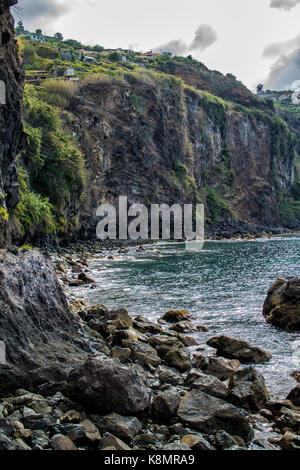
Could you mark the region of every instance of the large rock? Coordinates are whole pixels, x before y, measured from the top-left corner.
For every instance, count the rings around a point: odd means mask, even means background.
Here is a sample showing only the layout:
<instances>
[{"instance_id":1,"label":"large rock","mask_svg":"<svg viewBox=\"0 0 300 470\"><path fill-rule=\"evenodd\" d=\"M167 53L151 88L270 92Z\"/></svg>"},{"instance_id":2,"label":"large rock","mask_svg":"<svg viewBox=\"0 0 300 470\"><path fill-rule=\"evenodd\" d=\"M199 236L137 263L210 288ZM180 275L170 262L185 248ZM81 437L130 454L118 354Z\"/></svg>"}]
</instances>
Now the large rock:
<instances>
[{"instance_id":1,"label":"large rock","mask_svg":"<svg viewBox=\"0 0 300 470\"><path fill-rule=\"evenodd\" d=\"M76 401L80 403L93 412L105 415L114 412L124 415L131 415L147 409L150 405L150 392L146 387L141 377L131 368L121 364L119 362L103 357L105 358L90 358L82 365L72 370L69 376L68 383L67 394Z\"/></svg>"},{"instance_id":2,"label":"large rock","mask_svg":"<svg viewBox=\"0 0 300 470\"><path fill-rule=\"evenodd\" d=\"M211 375L206 374L198 370L192 370L188 375L186 379L185 384L194 389L202 391L212 396L219 398L226 399L228 394L228 390L224 383L217 378Z\"/></svg>"},{"instance_id":3,"label":"large rock","mask_svg":"<svg viewBox=\"0 0 300 470\"><path fill-rule=\"evenodd\" d=\"M263 310L263 314L267 322L273 325L288 331L300 331L300 278L292 278L286 279L282 278L278 278L271 286L268 291L267 297L264 303Z\"/></svg>"},{"instance_id":4,"label":"large rock","mask_svg":"<svg viewBox=\"0 0 300 470\"><path fill-rule=\"evenodd\" d=\"M165 361L168 366L173 367L180 371L180 372L184 372L192 368L192 366L189 355L188 354L185 349L171 349L166 355L164 358Z\"/></svg>"},{"instance_id":5,"label":"large rock","mask_svg":"<svg viewBox=\"0 0 300 470\"><path fill-rule=\"evenodd\" d=\"M300 407L300 384L298 384L289 394L286 398L286 399L291 401L295 406Z\"/></svg>"},{"instance_id":6,"label":"large rock","mask_svg":"<svg viewBox=\"0 0 300 470\"><path fill-rule=\"evenodd\" d=\"M149 364L153 366L158 366L161 362L161 360L157 354L157 351L153 347L146 343L139 341L123 340L122 345L131 350L131 357L133 361L139 361L145 364Z\"/></svg>"},{"instance_id":7,"label":"large rock","mask_svg":"<svg viewBox=\"0 0 300 470\"><path fill-rule=\"evenodd\" d=\"M244 415L238 408L224 401L197 390L190 391L181 399L177 414L180 419L192 427L206 434L214 434L221 430L225 431L232 435L242 437L246 443L250 442L253 437L253 431L249 423Z\"/></svg>"},{"instance_id":8,"label":"large rock","mask_svg":"<svg viewBox=\"0 0 300 470\"><path fill-rule=\"evenodd\" d=\"M142 429L142 425L140 421L135 417L125 417L120 415L116 413L112 413L103 417L99 426L102 432L106 432L110 433L126 442L130 442Z\"/></svg>"},{"instance_id":9,"label":"large rock","mask_svg":"<svg viewBox=\"0 0 300 470\"><path fill-rule=\"evenodd\" d=\"M188 320L190 317L190 313L185 310L169 310L163 315L162 319L168 322L172 323L176 323L181 321Z\"/></svg>"},{"instance_id":10,"label":"large rock","mask_svg":"<svg viewBox=\"0 0 300 470\"><path fill-rule=\"evenodd\" d=\"M252 412L258 411L265 407L269 399L269 394L263 376L252 367L249 367L236 372L229 380L229 400L234 404Z\"/></svg>"},{"instance_id":11,"label":"large rock","mask_svg":"<svg viewBox=\"0 0 300 470\"><path fill-rule=\"evenodd\" d=\"M250 363L263 363L269 360L272 356L261 348L257 347L251 345L245 341L239 340L225 336L219 336L211 338L207 341L207 345L211 346L217 350L217 355L222 356L229 359L238 359L240 362L245 364Z\"/></svg>"},{"instance_id":12,"label":"large rock","mask_svg":"<svg viewBox=\"0 0 300 470\"><path fill-rule=\"evenodd\" d=\"M229 378L239 369L240 363L238 360L229 360L222 357L210 357L208 358L204 356L198 355L196 357L195 366L204 371L206 374L215 376L222 381L226 380Z\"/></svg>"},{"instance_id":13,"label":"large rock","mask_svg":"<svg viewBox=\"0 0 300 470\"><path fill-rule=\"evenodd\" d=\"M174 336L158 334L150 337L148 341L151 346L156 349L157 352L159 356L163 359L170 350L184 348L184 344L175 336Z\"/></svg>"},{"instance_id":14,"label":"large rock","mask_svg":"<svg viewBox=\"0 0 300 470\"><path fill-rule=\"evenodd\" d=\"M168 423L172 418L176 416L177 411L181 397L180 393L177 389L172 387L167 389L166 391L162 392L155 397L152 404L152 412L156 419L160 422L164 422Z\"/></svg>"},{"instance_id":15,"label":"large rock","mask_svg":"<svg viewBox=\"0 0 300 470\"><path fill-rule=\"evenodd\" d=\"M67 304L66 298L56 276L52 262L36 251L29 251L15 255L9 252L2 254L2 263L0 263L0 339L6 343L6 357L8 364L12 364L25 370L36 368L47 363L77 364L82 358L85 353L90 350L78 333L76 324Z\"/></svg>"}]
</instances>

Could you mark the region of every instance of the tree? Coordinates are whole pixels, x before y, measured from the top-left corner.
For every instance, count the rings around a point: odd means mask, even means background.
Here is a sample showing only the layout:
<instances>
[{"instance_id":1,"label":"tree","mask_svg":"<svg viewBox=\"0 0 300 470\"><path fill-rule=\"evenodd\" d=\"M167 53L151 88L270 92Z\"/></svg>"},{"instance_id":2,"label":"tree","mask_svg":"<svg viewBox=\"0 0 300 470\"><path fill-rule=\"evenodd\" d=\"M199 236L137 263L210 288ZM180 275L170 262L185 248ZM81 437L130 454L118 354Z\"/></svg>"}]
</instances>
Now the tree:
<instances>
[{"instance_id":1,"label":"tree","mask_svg":"<svg viewBox=\"0 0 300 470\"><path fill-rule=\"evenodd\" d=\"M63 41L64 38L63 37L62 33L58 32L54 35L54 38L59 41Z\"/></svg>"},{"instance_id":2,"label":"tree","mask_svg":"<svg viewBox=\"0 0 300 470\"><path fill-rule=\"evenodd\" d=\"M24 26L22 21L19 21L17 26L16 29L16 34L19 35L23 34L25 30Z\"/></svg>"},{"instance_id":3,"label":"tree","mask_svg":"<svg viewBox=\"0 0 300 470\"><path fill-rule=\"evenodd\" d=\"M36 29L36 34L38 35L42 35L42 30L40 29Z\"/></svg>"},{"instance_id":4,"label":"tree","mask_svg":"<svg viewBox=\"0 0 300 470\"><path fill-rule=\"evenodd\" d=\"M121 55L117 52L116 51L111 53L108 56L109 60L111 60L113 62L119 62L121 59Z\"/></svg>"}]
</instances>

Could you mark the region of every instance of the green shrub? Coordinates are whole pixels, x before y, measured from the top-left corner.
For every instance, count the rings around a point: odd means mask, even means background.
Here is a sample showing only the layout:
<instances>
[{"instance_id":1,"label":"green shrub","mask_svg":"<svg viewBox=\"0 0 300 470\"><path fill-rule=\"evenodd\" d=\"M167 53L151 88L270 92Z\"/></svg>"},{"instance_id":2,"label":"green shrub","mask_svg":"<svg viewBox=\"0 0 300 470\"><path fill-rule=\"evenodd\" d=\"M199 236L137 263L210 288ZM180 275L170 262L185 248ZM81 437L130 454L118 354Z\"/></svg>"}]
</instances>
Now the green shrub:
<instances>
[{"instance_id":1,"label":"green shrub","mask_svg":"<svg viewBox=\"0 0 300 470\"><path fill-rule=\"evenodd\" d=\"M21 232L24 235L31 231L39 231L43 233L53 233L56 229L54 210L53 206L49 202L47 198L44 198L40 195L30 191L28 184L28 173L20 167L19 168L20 199L20 200L16 208L14 209L13 214L20 226Z\"/></svg>"},{"instance_id":2,"label":"green shrub","mask_svg":"<svg viewBox=\"0 0 300 470\"><path fill-rule=\"evenodd\" d=\"M211 188L207 188L207 192L206 201L213 220L215 222L216 222L223 216L221 215L230 214L234 219L235 217L229 204L227 201L223 200L221 196L216 188L210 187Z\"/></svg>"}]
</instances>

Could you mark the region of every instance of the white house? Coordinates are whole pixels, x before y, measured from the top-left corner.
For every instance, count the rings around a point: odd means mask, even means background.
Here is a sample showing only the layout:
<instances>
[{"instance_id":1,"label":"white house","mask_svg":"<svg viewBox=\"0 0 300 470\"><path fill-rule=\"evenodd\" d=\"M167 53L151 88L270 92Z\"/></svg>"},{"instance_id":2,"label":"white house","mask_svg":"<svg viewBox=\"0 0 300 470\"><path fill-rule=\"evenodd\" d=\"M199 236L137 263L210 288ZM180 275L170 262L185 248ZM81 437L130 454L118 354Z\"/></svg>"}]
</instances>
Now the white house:
<instances>
[{"instance_id":1,"label":"white house","mask_svg":"<svg viewBox=\"0 0 300 470\"><path fill-rule=\"evenodd\" d=\"M45 38L42 34L32 33L28 33L28 36L27 37L31 40L39 42L44 43L46 42Z\"/></svg>"}]
</instances>

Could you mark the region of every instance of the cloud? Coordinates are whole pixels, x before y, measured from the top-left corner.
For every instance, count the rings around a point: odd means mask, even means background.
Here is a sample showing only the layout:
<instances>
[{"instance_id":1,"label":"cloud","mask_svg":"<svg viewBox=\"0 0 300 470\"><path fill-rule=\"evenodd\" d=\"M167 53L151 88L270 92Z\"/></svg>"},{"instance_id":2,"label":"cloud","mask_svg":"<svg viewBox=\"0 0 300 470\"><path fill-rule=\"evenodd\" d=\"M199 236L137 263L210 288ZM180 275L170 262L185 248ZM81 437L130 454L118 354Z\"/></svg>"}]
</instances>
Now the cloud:
<instances>
[{"instance_id":1,"label":"cloud","mask_svg":"<svg viewBox=\"0 0 300 470\"><path fill-rule=\"evenodd\" d=\"M289 11L295 7L299 4L300 4L300 0L271 0L271 8L275 8L283 10Z\"/></svg>"},{"instance_id":2,"label":"cloud","mask_svg":"<svg viewBox=\"0 0 300 470\"><path fill-rule=\"evenodd\" d=\"M281 90L287 89L291 88L294 82L300 79L300 47L295 50L295 51L288 55L282 54L275 62L272 66L268 77L265 83L265 88Z\"/></svg>"},{"instance_id":3,"label":"cloud","mask_svg":"<svg viewBox=\"0 0 300 470\"><path fill-rule=\"evenodd\" d=\"M172 40L154 49L156 50L167 51L177 56L183 56L187 54L189 50L188 46L183 40L179 39L177 40Z\"/></svg>"},{"instance_id":4,"label":"cloud","mask_svg":"<svg viewBox=\"0 0 300 470\"><path fill-rule=\"evenodd\" d=\"M217 35L211 26L206 24L201 24L197 29L195 33L194 39L190 45L185 42L181 39L172 40L153 49L156 51L166 51L171 52L175 55L180 56L184 56L193 51L202 52L213 44L217 41Z\"/></svg>"},{"instance_id":5,"label":"cloud","mask_svg":"<svg viewBox=\"0 0 300 470\"><path fill-rule=\"evenodd\" d=\"M72 2L68 0L63 2L56 0L19 0L19 5L17 13L18 19L21 19L24 23L26 29L32 26L46 26L49 22L57 19L65 14L72 9Z\"/></svg>"},{"instance_id":6,"label":"cloud","mask_svg":"<svg viewBox=\"0 0 300 470\"><path fill-rule=\"evenodd\" d=\"M189 48L190 51L202 51L209 47L217 41L217 35L211 26L206 24L202 24L197 28L194 39Z\"/></svg>"},{"instance_id":7,"label":"cloud","mask_svg":"<svg viewBox=\"0 0 300 470\"><path fill-rule=\"evenodd\" d=\"M295 51L299 46L300 49L300 32L296 37L290 40L282 42L274 43L267 46L265 48L263 52L263 57L270 58L277 58L281 55L285 54L286 55L291 53Z\"/></svg>"}]
</instances>

